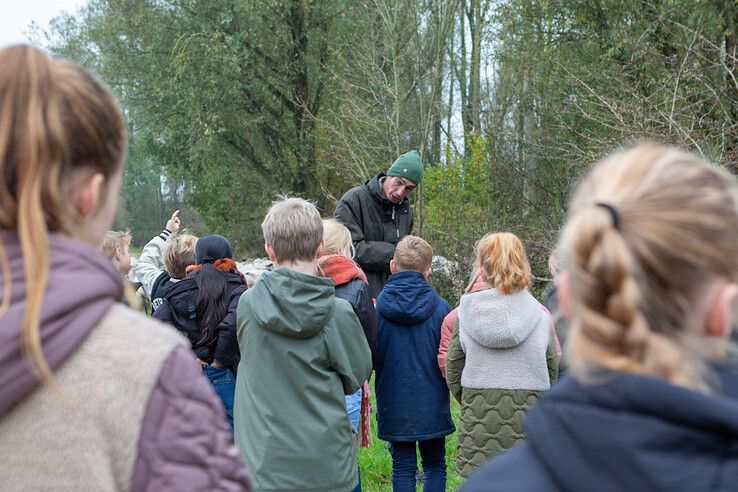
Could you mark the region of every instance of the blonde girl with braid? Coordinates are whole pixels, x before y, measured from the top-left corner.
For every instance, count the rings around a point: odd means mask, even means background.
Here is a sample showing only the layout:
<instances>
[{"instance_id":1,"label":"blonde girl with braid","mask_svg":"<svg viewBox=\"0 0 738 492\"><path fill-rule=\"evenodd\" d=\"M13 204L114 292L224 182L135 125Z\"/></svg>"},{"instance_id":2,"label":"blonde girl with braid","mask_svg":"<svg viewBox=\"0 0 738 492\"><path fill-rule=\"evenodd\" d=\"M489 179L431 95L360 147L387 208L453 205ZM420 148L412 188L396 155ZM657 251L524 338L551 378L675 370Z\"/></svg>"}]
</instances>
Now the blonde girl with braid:
<instances>
[{"instance_id":1,"label":"blonde girl with braid","mask_svg":"<svg viewBox=\"0 0 738 492\"><path fill-rule=\"evenodd\" d=\"M561 308L572 325L565 347L571 376L560 381L530 412L524 426L528 441L484 466L461 490L672 491L734 491L738 474L738 371L727 342L734 319L738 292L738 183L735 177L692 154L673 148L647 143L616 154L598 163L582 182L572 200L559 246L568 266L560 281Z\"/></svg>"},{"instance_id":2,"label":"blonde girl with braid","mask_svg":"<svg viewBox=\"0 0 738 492\"><path fill-rule=\"evenodd\" d=\"M196 483L202 490L250 490L250 483L222 417L222 410L206 380L200 375L186 341L172 329L119 304L124 291L121 277L110 260L96 249L112 222L118 200L127 139L123 113L106 87L77 64L50 58L40 50L24 45L0 48L0 293L0 487L21 490L188 490Z\"/></svg>"}]
</instances>

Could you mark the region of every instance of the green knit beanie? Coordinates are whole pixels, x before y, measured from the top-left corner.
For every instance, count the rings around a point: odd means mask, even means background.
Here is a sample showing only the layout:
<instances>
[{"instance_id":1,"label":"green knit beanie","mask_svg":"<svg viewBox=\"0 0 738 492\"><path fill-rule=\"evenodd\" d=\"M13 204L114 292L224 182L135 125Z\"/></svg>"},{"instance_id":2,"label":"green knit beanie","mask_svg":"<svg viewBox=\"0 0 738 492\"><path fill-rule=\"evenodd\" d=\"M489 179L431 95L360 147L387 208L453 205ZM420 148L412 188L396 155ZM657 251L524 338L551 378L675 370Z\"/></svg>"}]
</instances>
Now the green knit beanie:
<instances>
[{"instance_id":1,"label":"green knit beanie","mask_svg":"<svg viewBox=\"0 0 738 492\"><path fill-rule=\"evenodd\" d=\"M405 178L411 181L417 185L419 185L422 179L423 173L423 165L421 161L420 156L417 151L413 150L399 156L390 167L386 174L389 176L395 176Z\"/></svg>"}]
</instances>

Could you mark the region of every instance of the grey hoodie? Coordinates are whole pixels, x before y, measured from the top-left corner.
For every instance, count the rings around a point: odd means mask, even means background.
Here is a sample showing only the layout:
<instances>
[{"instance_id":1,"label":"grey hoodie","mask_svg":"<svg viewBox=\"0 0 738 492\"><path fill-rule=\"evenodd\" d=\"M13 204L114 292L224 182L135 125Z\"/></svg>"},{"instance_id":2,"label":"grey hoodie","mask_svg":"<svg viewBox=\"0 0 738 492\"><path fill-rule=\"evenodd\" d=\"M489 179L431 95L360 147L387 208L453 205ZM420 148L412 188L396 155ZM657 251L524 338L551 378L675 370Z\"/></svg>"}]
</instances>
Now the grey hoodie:
<instances>
[{"instance_id":1,"label":"grey hoodie","mask_svg":"<svg viewBox=\"0 0 738 492\"><path fill-rule=\"evenodd\" d=\"M526 289L512 294L503 294L493 288L462 295L459 311L459 333L461 346L467 357L461 379L462 386L466 388L486 389L490 388L507 389L547 390L550 386L546 354L551 328L551 318L545 310Z\"/></svg>"}]
</instances>

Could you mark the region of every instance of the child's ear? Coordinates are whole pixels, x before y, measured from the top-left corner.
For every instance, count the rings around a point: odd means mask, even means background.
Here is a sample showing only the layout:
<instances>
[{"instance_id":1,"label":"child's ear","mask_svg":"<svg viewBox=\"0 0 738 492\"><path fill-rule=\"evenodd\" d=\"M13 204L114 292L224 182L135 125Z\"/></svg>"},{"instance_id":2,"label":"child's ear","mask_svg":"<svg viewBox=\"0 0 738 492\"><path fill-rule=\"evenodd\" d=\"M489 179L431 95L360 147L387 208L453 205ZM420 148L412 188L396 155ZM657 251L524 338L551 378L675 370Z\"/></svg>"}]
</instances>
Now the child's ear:
<instances>
[{"instance_id":1,"label":"child's ear","mask_svg":"<svg viewBox=\"0 0 738 492\"><path fill-rule=\"evenodd\" d=\"M81 179L76 187L72 200L72 204L79 215L83 218L93 215L98 208L105 182L105 176L101 173L90 173L86 175Z\"/></svg>"},{"instance_id":2,"label":"child's ear","mask_svg":"<svg viewBox=\"0 0 738 492\"><path fill-rule=\"evenodd\" d=\"M424 271L423 274L424 278L427 280L432 271L432 268L430 267Z\"/></svg>"},{"instance_id":3,"label":"child's ear","mask_svg":"<svg viewBox=\"0 0 738 492\"><path fill-rule=\"evenodd\" d=\"M707 310L706 319L705 331L707 335L719 338L726 338L730 333L732 323L737 320L732 320L732 315L731 311L734 303L738 298L738 284L734 283L728 283L719 287Z\"/></svg>"},{"instance_id":4,"label":"child's ear","mask_svg":"<svg viewBox=\"0 0 738 492\"><path fill-rule=\"evenodd\" d=\"M393 274L397 272L397 271L394 260L393 258L390 262L390 270L391 274Z\"/></svg>"},{"instance_id":5,"label":"child's ear","mask_svg":"<svg viewBox=\"0 0 738 492\"><path fill-rule=\"evenodd\" d=\"M325 248L324 242L325 241L321 240L315 254L316 259L322 256L326 253Z\"/></svg>"},{"instance_id":6,"label":"child's ear","mask_svg":"<svg viewBox=\"0 0 738 492\"><path fill-rule=\"evenodd\" d=\"M264 246L265 252L266 252L269 259L272 263L276 263L276 256L274 251L271 245L265 243Z\"/></svg>"}]
</instances>

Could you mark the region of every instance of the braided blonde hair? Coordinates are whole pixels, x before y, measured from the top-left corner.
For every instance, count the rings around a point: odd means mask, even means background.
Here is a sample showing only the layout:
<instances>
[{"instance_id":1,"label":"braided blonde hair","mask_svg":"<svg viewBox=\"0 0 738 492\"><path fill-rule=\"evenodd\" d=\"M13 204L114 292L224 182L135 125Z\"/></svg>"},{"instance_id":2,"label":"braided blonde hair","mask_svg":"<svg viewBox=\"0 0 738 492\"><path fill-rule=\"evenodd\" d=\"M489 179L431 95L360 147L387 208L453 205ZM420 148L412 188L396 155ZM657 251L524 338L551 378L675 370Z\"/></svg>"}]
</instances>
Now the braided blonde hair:
<instances>
[{"instance_id":1,"label":"braided blonde hair","mask_svg":"<svg viewBox=\"0 0 738 492\"><path fill-rule=\"evenodd\" d=\"M566 343L571 367L580 374L588 369L600 368L659 377L675 384L703 391L710 390L703 367L710 348L701 335L704 322L703 304L711 286L720 277L734 282L738 277L738 182L727 172L709 165L696 156L673 148L647 143L614 155L597 164L581 184L572 200L561 242L562 251L567 260L572 295L573 327Z\"/></svg>"}]
</instances>

